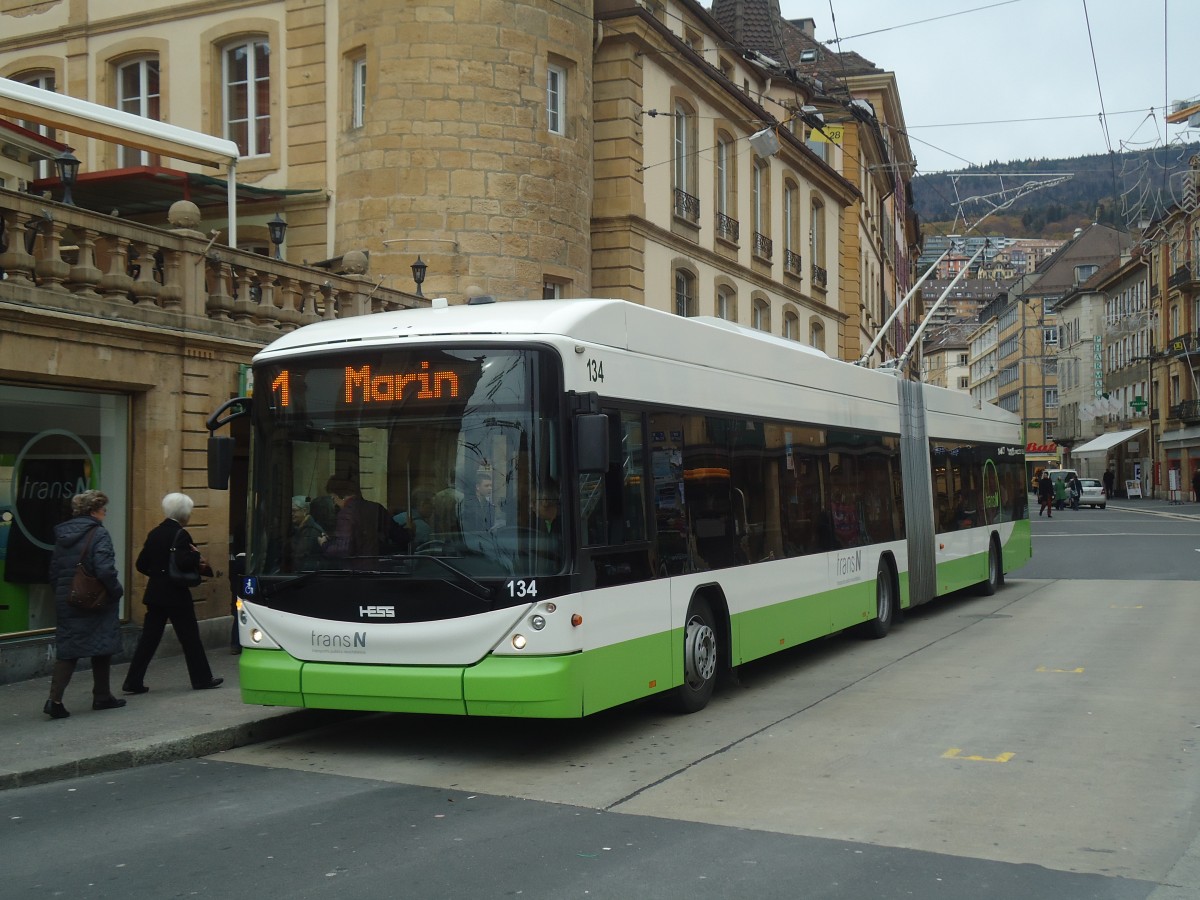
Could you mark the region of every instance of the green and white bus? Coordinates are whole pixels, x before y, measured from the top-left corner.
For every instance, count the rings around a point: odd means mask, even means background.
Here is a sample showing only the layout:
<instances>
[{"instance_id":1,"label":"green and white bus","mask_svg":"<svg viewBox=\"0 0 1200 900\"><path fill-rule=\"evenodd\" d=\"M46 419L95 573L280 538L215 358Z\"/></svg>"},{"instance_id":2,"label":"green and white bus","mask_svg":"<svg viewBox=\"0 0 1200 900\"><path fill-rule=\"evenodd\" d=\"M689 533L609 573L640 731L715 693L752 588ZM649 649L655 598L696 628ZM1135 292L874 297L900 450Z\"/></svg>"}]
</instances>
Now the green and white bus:
<instances>
[{"instance_id":1,"label":"green and white bus","mask_svg":"<svg viewBox=\"0 0 1200 900\"><path fill-rule=\"evenodd\" d=\"M239 415L250 415L247 558L238 601L241 691L247 704L485 716L578 717L661 692L686 712L705 706L722 671L848 628L883 637L901 610L973 584L990 593L1032 553L1018 419L960 394L832 359L818 351L718 319L682 318L615 299L471 304L382 313L314 324L283 336L254 357L254 398L232 400L208 419L211 432ZM210 486L228 484L232 437L210 438Z\"/></svg>"}]
</instances>

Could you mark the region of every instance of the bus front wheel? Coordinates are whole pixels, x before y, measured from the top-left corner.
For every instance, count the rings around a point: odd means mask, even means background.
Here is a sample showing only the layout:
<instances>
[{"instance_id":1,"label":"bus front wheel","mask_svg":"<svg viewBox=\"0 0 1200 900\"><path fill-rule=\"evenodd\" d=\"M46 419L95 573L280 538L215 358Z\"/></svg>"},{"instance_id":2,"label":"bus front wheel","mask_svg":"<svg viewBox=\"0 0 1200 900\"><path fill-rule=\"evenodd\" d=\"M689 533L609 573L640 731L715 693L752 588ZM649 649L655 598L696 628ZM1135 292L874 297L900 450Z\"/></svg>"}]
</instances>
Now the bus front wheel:
<instances>
[{"instance_id":1,"label":"bus front wheel","mask_svg":"<svg viewBox=\"0 0 1200 900\"><path fill-rule=\"evenodd\" d=\"M707 602L701 599L695 599L690 606L684 630L684 681L674 692L674 707L683 714L697 712L706 706L713 693L716 683L719 659L719 649L718 636L712 612Z\"/></svg>"}]
</instances>

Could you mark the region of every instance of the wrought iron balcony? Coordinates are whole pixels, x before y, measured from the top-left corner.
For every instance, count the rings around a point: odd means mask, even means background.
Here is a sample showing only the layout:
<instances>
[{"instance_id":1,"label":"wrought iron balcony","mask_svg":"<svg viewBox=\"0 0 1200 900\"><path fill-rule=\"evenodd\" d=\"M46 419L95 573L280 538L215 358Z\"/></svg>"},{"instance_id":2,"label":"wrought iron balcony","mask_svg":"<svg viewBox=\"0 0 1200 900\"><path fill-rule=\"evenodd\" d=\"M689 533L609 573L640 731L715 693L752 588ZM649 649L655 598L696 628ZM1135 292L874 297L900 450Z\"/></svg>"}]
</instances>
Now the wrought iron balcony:
<instances>
[{"instance_id":1,"label":"wrought iron balcony","mask_svg":"<svg viewBox=\"0 0 1200 900\"><path fill-rule=\"evenodd\" d=\"M1188 400L1172 406L1168 410L1169 418L1177 420L1184 423L1192 424L1200 422L1200 400Z\"/></svg>"},{"instance_id":2,"label":"wrought iron balcony","mask_svg":"<svg viewBox=\"0 0 1200 900\"><path fill-rule=\"evenodd\" d=\"M740 236L740 225L739 221L721 213L716 213L715 218L715 231L717 237L732 243L738 243Z\"/></svg>"},{"instance_id":3,"label":"wrought iron balcony","mask_svg":"<svg viewBox=\"0 0 1200 900\"><path fill-rule=\"evenodd\" d=\"M772 259L773 253L773 243L771 239L755 231L754 238L753 255L762 259L767 260Z\"/></svg>"},{"instance_id":4,"label":"wrought iron balcony","mask_svg":"<svg viewBox=\"0 0 1200 900\"><path fill-rule=\"evenodd\" d=\"M1192 265L1185 263L1177 268L1168 279L1168 289L1176 289L1187 292L1192 292L1200 288L1200 278L1193 274Z\"/></svg>"},{"instance_id":5,"label":"wrought iron balcony","mask_svg":"<svg viewBox=\"0 0 1200 900\"><path fill-rule=\"evenodd\" d=\"M791 250L785 250L784 264L785 270L798 276L802 276L802 257Z\"/></svg>"},{"instance_id":6,"label":"wrought iron balcony","mask_svg":"<svg viewBox=\"0 0 1200 900\"><path fill-rule=\"evenodd\" d=\"M814 264L812 266L812 282L814 287L824 290L827 288L828 272L823 268Z\"/></svg>"},{"instance_id":7,"label":"wrought iron balcony","mask_svg":"<svg viewBox=\"0 0 1200 900\"><path fill-rule=\"evenodd\" d=\"M679 189L674 189L674 211L675 215L693 224L698 224L700 215L700 200L693 196Z\"/></svg>"}]
</instances>

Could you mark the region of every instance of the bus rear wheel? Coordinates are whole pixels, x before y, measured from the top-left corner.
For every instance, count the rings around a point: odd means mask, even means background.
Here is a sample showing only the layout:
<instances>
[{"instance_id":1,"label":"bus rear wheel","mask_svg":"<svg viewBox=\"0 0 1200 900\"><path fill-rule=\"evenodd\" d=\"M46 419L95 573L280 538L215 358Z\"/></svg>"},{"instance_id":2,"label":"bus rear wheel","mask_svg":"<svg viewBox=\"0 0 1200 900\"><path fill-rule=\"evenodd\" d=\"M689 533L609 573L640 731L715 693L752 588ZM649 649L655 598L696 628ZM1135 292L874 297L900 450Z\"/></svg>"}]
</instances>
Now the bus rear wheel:
<instances>
[{"instance_id":1,"label":"bus rear wheel","mask_svg":"<svg viewBox=\"0 0 1200 900\"><path fill-rule=\"evenodd\" d=\"M994 595L1003 582L1003 574L1002 557L997 538L993 537L990 541L987 566L987 578L979 584L979 592L984 596Z\"/></svg>"},{"instance_id":2,"label":"bus rear wheel","mask_svg":"<svg viewBox=\"0 0 1200 900\"><path fill-rule=\"evenodd\" d=\"M714 691L719 665L719 641L714 619L708 603L701 599L695 599L690 606L684 630L684 681L674 690L673 705L679 712L690 713L700 711L706 706Z\"/></svg>"},{"instance_id":3,"label":"bus rear wheel","mask_svg":"<svg viewBox=\"0 0 1200 900\"><path fill-rule=\"evenodd\" d=\"M877 614L876 618L865 624L865 635L872 639L881 639L889 633L894 622L897 610L898 596L891 568L886 559L879 559L876 581L876 596Z\"/></svg>"}]
</instances>

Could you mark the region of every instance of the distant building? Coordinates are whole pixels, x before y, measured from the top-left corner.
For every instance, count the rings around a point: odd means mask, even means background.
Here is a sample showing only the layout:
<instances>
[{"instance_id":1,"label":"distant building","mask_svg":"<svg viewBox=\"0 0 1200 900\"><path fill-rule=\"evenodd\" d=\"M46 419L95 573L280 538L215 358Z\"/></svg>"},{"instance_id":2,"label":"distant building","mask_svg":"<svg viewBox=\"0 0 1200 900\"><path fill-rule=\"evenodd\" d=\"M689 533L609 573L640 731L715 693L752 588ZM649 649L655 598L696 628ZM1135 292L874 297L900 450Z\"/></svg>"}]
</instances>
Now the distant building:
<instances>
[{"instance_id":1,"label":"distant building","mask_svg":"<svg viewBox=\"0 0 1200 900\"><path fill-rule=\"evenodd\" d=\"M966 393L970 392L969 340L976 327L974 322L961 322L941 327L926 336L923 347L922 380L930 384Z\"/></svg>"}]
</instances>

